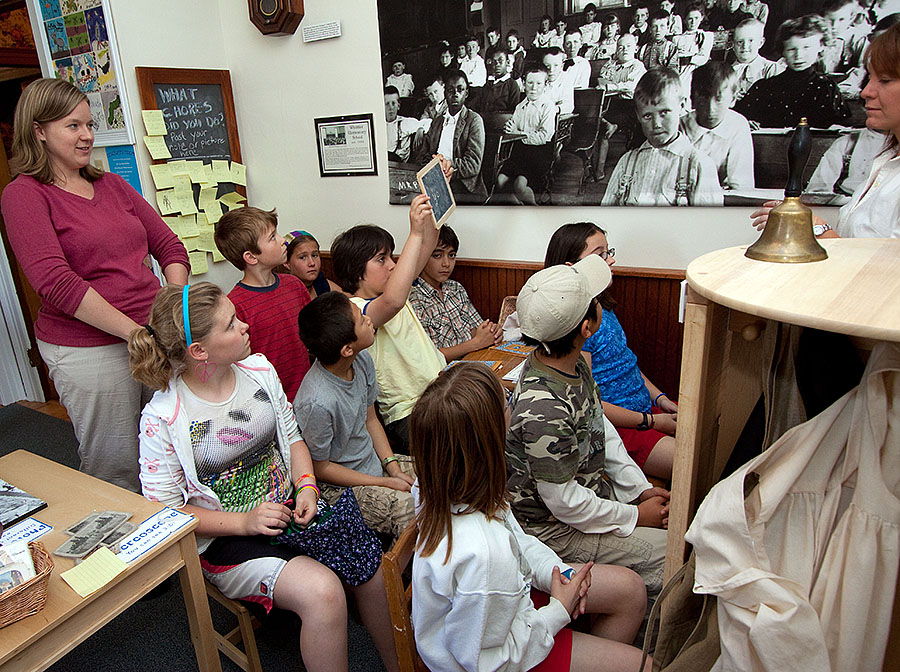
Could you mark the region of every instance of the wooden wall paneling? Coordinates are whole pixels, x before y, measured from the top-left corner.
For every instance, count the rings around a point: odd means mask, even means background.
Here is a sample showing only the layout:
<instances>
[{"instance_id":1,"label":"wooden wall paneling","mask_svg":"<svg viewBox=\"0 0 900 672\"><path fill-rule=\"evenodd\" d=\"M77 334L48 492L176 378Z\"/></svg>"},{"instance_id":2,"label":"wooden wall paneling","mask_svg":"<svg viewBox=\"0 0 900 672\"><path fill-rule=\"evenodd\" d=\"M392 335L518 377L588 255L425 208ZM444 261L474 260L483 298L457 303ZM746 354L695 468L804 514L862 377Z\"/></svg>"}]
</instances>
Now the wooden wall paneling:
<instances>
[{"instance_id":1,"label":"wooden wall paneling","mask_svg":"<svg viewBox=\"0 0 900 672\"><path fill-rule=\"evenodd\" d=\"M680 284L685 272L672 270L616 267L612 292L618 302L616 313L627 336L629 346L636 355L642 371L663 391L677 400L680 378L683 326L677 322L680 293ZM542 267L541 263L461 258L457 262L453 278L465 286L475 307L485 319L497 320L503 297L517 294L530 276ZM322 252L322 268L328 277L334 278L329 252Z\"/></svg>"}]
</instances>

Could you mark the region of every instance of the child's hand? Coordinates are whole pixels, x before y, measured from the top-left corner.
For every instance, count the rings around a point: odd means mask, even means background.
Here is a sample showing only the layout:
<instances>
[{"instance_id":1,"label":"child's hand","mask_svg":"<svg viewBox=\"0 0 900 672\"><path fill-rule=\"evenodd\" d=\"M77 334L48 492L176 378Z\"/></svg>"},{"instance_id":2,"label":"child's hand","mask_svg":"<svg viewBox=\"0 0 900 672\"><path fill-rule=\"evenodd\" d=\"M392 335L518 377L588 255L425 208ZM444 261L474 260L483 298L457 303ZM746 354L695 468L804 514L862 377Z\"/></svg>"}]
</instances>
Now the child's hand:
<instances>
[{"instance_id":1,"label":"child's hand","mask_svg":"<svg viewBox=\"0 0 900 672\"><path fill-rule=\"evenodd\" d=\"M641 493L638 498L638 502L642 502L652 497L662 497L667 500L672 496L670 491L660 487L651 487Z\"/></svg>"},{"instance_id":2,"label":"child's hand","mask_svg":"<svg viewBox=\"0 0 900 672\"><path fill-rule=\"evenodd\" d=\"M398 491L407 492L411 492L411 483L401 477L388 476L390 477L383 477L381 485Z\"/></svg>"},{"instance_id":3,"label":"child's hand","mask_svg":"<svg viewBox=\"0 0 900 672\"><path fill-rule=\"evenodd\" d=\"M449 181L454 173L454 169L451 164L450 160L446 159L442 154L435 154L432 158L438 158L443 172L447 180Z\"/></svg>"},{"instance_id":4,"label":"child's hand","mask_svg":"<svg viewBox=\"0 0 900 672\"><path fill-rule=\"evenodd\" d=\"M562 603L573 620L584 613L584 606L585 598L590 582L590 571L594 562L587 562L570 580L566 580L561 574L558 566L553 568L550 595Z\"/></svg>"},{"instance_id":5,"label":"child's hand","mask_svg":"<svg viewBox=\"0 0 900 672\"><path fill-rule=\"evenodd\" d=\"M492 323L486 319L479 325L471 330L472 338L471 337L472 345L479 349L487 347L495 344L496 340L494 331L492 329Z\"/></svg>"},{"instance_id":6,"label":"child's hand","mask_svg":"<svg viewBox=\"0 0 900 672\"><path fill-rule=\"evenodd\" d=\"M428 196L424 194L419 194L411 201L409 216L411 233L417 233L421 235L426 231L425 227L429 227L433 228L433 210Z\"/></svg>"},{"instance_id":7,"label":"child's hand","mask_svg":"<svg viewBox=\"0 0 900 672\"><path fill-rule=\"evenodd\" d=\"M404 472L398 461L389 462L386 470L389 476L395 479L399 479L405 481L410 486L413 484L415 479L410 475ZM405 491L409 491L409 488L405 488Z\"/></svg>"},{"instance_id":8,"label":"child's hand","mask_svg":"<svg viewBox=\"0 0 900 672\"><path fill-rule=\"evenodd\" d=\"M506 133L516 133L517 129L516 125L511 118L505 122L504 131Z\"/></svg>"},{"instance_id":9,"label":"child's hand","mask_svg":"<svg viewBox=\"0 0 900 672\"><path fill-rule=\"evenodd\" d=\"M287 526L291 518L291 511L283 504L276 502L264 502L248 512L244 513L243 532L245 536L261 535L276 536Z\"/></svg>"},{"instance_id":10,"label":"child's hand","mask_svg":"<svg viewBox=\"0 0 900 672\"><path fill-rule=\"evenodd\" d=\"M673 413L660 413L653 415L653 423L652 428L667 435L674 436L676 432L677 420L677 414Z\"/></svg>"},{"instance_id":11,"label":"child's hand","mask_svg":"<svg viewBox=\"0 0 900 672\"><path fill-rule=\"evenodd\" d=\"M637 526L662 528L667 529L669 506L668 499L661 496L652 496L638 503L638 517Z\"/></svg>"},{"instance_id":12,"label":"child's hand","mask_svg":"<svg viewBox=\"0 0 900 672\"><path fill-rule=\"evenodd\" d=\"M503 340L503 332L502 327L498 324L491 322L491 330L494 335L494 345L499 345Z\"/></svg>"},{"instance_id":13,"label":"child's hand","mask_svg":"<svg viewBox=\"0 0 900 672\"><path fill-rule=\"evenodd\" d=\"M670 400L667 396L663 395L657 398L656 404L659 409L665 412L670 413L677 414L678 408L677 402Z\"/></svg>"},{"instance_id":14,"label":"child's hand","mask_svg":"<svg viewBox=\"0 0 900 672\"><path fill-rule=\"evenodd\" d=\"M301 525L306 525L311 522L317 513L317 505L318 497L315 489L311 488L304 488L296 494L296 498L295 507L293 513L293 521Z\"/></svg>"}]
</instances>

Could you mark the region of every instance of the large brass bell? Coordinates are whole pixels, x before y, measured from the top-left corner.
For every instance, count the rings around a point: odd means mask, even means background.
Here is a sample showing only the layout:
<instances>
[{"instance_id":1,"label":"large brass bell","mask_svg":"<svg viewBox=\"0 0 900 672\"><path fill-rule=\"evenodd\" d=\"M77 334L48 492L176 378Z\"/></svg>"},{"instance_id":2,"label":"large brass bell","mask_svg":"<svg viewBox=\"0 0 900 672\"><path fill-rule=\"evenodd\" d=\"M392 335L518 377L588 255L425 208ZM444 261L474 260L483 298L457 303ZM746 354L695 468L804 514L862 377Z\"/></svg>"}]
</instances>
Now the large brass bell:
<instances>
[{"instance_id":1,"label":"large brass bell","mask_svg":"<svg viewBox=\"0 0 900 672\"><path fill-rule=\"evenodd\" d=\"M795 130L788 151L788 162L789 172L784 201L770 211L766 226L758 240L746 250L745 256L755 260L779 263L803 263L823 260L827 258L827 253L814 236L812 211L800 201L802 177L811 149L810 130L805 116Z\"/></svg>"}]
</instances>

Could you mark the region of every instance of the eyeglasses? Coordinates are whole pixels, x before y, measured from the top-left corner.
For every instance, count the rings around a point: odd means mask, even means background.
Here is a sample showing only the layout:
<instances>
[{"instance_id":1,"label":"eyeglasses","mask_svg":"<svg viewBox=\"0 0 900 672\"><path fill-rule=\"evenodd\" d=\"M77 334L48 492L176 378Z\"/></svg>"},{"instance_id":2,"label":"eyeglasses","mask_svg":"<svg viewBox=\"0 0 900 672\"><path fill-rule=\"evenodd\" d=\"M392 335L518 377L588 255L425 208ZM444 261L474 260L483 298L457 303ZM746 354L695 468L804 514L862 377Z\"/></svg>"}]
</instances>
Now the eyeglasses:
<instances>
[{"instance_id":1,"label":"eyeglasses","mask_svg":"<svg viewBox=\"0 0 900 672\"><path fill-rule=\"evenodd\" d=\"M606 260L609 258L615 258L616 248L609 248L608 250L599 252L598 254L602 259Z\"/></svg>"}]
</instances>

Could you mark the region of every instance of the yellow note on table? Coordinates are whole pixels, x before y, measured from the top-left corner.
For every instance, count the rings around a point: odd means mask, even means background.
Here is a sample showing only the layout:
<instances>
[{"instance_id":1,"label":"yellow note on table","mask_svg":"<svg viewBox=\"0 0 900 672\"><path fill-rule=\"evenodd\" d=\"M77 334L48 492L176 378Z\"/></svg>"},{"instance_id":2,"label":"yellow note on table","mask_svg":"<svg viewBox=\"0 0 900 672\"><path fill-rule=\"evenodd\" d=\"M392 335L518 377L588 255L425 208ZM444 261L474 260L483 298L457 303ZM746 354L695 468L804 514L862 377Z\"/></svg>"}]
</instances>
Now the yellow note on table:
<instances>
[{"instance_id":1,"label":"yellow note on table","mask_svg":"<svg viewBox=\"0 0 900 672\"><path fill-rule=\"evenodd\" d=\"M151 155L152 159L155 160L166 159L171 158L171 154L165 142L165 136L144 136L143 141Z\"/></svg>"},{"instance_id":2,"label":"yellow note on table","mask_svg":"<svg viewBox=\"0 0 900 672\"><path fill-rule=\"evenodd\" d=\"M192 252L197 251L201 249L199 236L195 236L191 237L183 237L181 240L189 254Z\"/></svg>"},{"instance_id":3,"label":"yellow note on table","mask_svg":"<svg viewBox=\"0 0 900 672\"><path fill-rule=\"evenodd\" d=\"M166 163L161 164L154 164L150 166L151 173L156 189L166 189L174 186L170 164Z\"/></svg>"},{"instance_id":4,"label":"yellow note on table","mask_svg":"<svg viewBox=\"0 0 900 672\"><path fill-rule=\"evenodd\" d=\"M213 160L211 168L213 180L218 183L221 182L231 182L231 175L229 167L229 162L226 160Z\"/></svg>"},{"instance_id":5,"label":"yellow note on table","mask_svg":"<svg viewBox=\"0 0 900 672\"><path fill-rule=\"evenodd\" d=\"M192 214L197 214L198 211L192 194L193 193L179 196L176 195L174 199L177 207L178 211L185 215Z\"/></svg>"},{"instance_id":6,"label":"yellow note on table","mask_svg":"<svg viewBox=\"0 0 900 672\"><path fill-rule=\"evenodd\" d=\"M197 275L208 272L207 251L193 251L188 253L191 269L191 275Z\"/></svg>"},{"instance_id":7,"label":"yellow note on table","mask_svg":"<svg viewBox=\"0 0 900 672\"><path fill-rule=\"evenodd\" d=\"M142 116L146 131L148 136L160 136L167 135L167 128L165 124L163 113L161 110L142 110Z\"/></svg>"},{"instance_id":8,"label":"yellow note on table","mask_svg":"<svg viewBox=\"0 0 900 672\"><path fill-rule=\"evenodd\" d=\"M81 597L86 597L105 585L128 567L123 560L113 553L106 547L101 547L76 566L64 572L60 575Z\"/></svg>"},{"instance_id":9,"label":"yellow note on table","mask_svg":"<svg viewBox=\"0 0 900 672\"><path fill-rule=\"evenodd\" d=\"M232 182L243 186L247 186L246 175L246 168L243 164L232 161L230 170Z\"/></svg>"},{"instance_id":10,"label":"yellow note on table","mask_svg":"<svg viewBox=\"0 0 900 672\"><path fill-rule=\"evenodd\" d=\"M157 199L157 203L161 214L164 215L175 214L178 210L175 194L173 190L169 189L169 190L158 191L156 195Z\"/></svg>"},{"instance_id":11,"label":"yellow note on table","mask_svg":"<svg viewBox=\"0 0 900 672\"><path fill-rule=\"evenodd\" d=\"M217 248L212 252L213 256L213 261L214 263L226 260L224 256Z\"/></svg>"},{"instance_id":12,"label":"yellow note on table","mask_svg":"<svg viewBox=\"0 0 900 672\"><path fill-rule=\"evenodd\" d=\"M183 215L179 218L181 230L183 237L190 237L199 236L199 229L197 223L197 217L193 214L188 215Z\"/></svg>"},{"instance_id":13,"label":"yellow note on table","mask_svg":"<svg viewBox=\"0 0 900 672\"><path fill-rule=\"evenodd\" d=\"M192 196L193 192L190 178L186 175L173 175L173 180L174 194L179 198L186 196Z\"/></svg>"}]
</instances>

